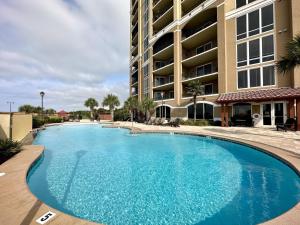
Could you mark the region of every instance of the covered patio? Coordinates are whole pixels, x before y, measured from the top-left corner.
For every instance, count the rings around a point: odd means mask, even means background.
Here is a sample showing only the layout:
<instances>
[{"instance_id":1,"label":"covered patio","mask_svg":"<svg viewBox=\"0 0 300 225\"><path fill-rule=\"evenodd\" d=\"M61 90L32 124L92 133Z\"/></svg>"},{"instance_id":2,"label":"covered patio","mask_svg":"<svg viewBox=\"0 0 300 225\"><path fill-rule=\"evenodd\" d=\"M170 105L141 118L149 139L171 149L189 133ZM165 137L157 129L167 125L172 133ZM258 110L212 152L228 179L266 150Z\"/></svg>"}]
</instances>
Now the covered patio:
<instances>
[{"instance_id":1,"label":"covered patio","mask_svg":"<svg viewBox=\"0 0 300 225\"><path fill-rule=\"evenodd\" d=\"M221 121L223 127L228 127L231 120L235 115L239 116L237 111L241 111L245 118L253 118L254 115L261 119L259 120L256 126L274 126L281 123L285 123L287 118L293 118L297 121L295 129L300 131L300 120L295 119L300 118L300 88L271 88L273 89L256 90L236 92L232 93L220 94L216 102L221 105ZM251 107L247 111L247 105Z\"/></svg>"}]
</instances>

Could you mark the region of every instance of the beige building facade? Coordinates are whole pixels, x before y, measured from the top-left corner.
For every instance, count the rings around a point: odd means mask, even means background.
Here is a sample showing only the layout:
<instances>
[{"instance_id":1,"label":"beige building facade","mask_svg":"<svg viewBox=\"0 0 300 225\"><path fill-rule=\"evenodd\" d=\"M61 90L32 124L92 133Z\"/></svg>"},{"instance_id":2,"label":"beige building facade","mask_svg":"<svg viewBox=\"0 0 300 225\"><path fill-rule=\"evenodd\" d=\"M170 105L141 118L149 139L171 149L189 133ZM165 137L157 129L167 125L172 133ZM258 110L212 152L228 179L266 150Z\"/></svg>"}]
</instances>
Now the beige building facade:
<instances>
[{"instance_id":1,"label":"beige building facade","mask_svg":"<svg viewBox=\"0 0 300 225\"><path fill-rule=\"evenodd\" d=\"M170 0L131 0L130 79L130 94L137 97L139 101L148 96L157 102L156 117L189 119L194 117L192 95L186 90L192 81L199 80L204 90L202 95L197 97L197 119L206 119L212 121L222 121L222 125L228 125L231 120L235 122L248 123L247 120L255 118L255 126L272 126L285 122L287 118L296 116L296 108L300 82L300 73L299 68L285 74L279 73L275 67L276 61L286 55L286 45L295 35L300 34L300 2L295 0Z\"/></svg>"},{"instance_id":2,"label":"beige building facade","mask_svg":"<svg viewBox=\"0 0 300 225\"><path fill-rule=\"evenodd\" d=\"M13 114L7 113L0 113L0 138L1 140L8 139L11 133L12 140L17 141L22 141L32 130L32 116L31 114L17 113L11 113Z\"/></svg>"}]
</instances>

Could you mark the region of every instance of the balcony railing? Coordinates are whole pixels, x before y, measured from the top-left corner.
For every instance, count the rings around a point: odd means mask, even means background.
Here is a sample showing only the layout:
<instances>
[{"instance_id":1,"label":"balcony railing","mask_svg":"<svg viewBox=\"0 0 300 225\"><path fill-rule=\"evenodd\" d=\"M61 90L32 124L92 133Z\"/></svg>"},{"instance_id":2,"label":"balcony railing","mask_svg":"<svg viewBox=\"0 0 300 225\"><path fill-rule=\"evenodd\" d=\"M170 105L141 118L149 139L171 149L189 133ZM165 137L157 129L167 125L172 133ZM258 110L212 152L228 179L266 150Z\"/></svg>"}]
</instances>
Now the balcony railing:
<instances>
[{"instance_id":1,"label":"balcony railing","mask_svg":"<svg viewBox=\"0 0 300 225\"><path fill-rule=\"evenodd\" d=\"M170 77L162 78L156 78L153 83L154 88L155 87L160 86L167 84L169 84L174 82L174 76L168 76Z\"/></svg>"},{"instance_id":2,"label":"balcony railing","mask_svg":"<svg viewBox=\"0 0 300 225\"><path fill-rule=\"evenodd\" d=\"M187 80L191 79L205 76L212 75L216 74L218 71L218 69L217 68L213 68L211 69L204 69L200 71L186 74L183 74L182 79L183 80Z\"/></svg>"},{"instance_id":3,"label":"balcony railing","mask_svg":"<svg viewBox=\"0 0 300 225\"><path fill-rule=\"evenodd\" d=\"M183 52L185 53L183 61L184 60L185 60L192 57L202 54L204 54L206 52L210 51L212 49L217 47L217 43L216 41L213 41L209 42L205 44L201 45L194 49L187 51Z\"/></svg>"},{"instance_id":4,"label":"balcony railing","mask_svg":"<svg viewBox=\"0 0 300 225\"><path fill-rule=\"evenodd\" d=\"M154 23L161 17L169 10L171 10L172 6L173 5L168 5L168 6L162 9L156 14L153 16L153 23Z\"/></svg>"},{"instance_id":5,"label":"balcony railing","mask_svg":"<svg viewBox=\"0 0 300 225\"><path fill-rule=\"evenodd\" d=\"M215 20L210 20L193 29L188 29L183 31L183 40L203 30L213 24L217 22L216 18Z\"/></svg>"},{"instance_id":6,"label":"balcony railing","mask_svg":"<svg viewBox=\"0 0 300 225\"><path fill-rule=\"evenodd\" d=\"M154 70L158 70L159 69L167 66L168 65L172 64L174 61L172 57L171 59L164 61L156 61L154 65Z\"/></svg>"},{"instance_id":7,"label":"balcony railing","mask_svg":"<svg viewBox=\"0 0 300 225\"><path fill-rule=\"evenodd\" d=\"M153 54L155 54L172 45L173 44L173 40L170 41L169 39L168 41L164 42L163 41L160 45L153 47Z\"/></svg>"},{"instance_id":8,"label":"balcony railing","mask_svg":"<svg viewBox=\"0 0 300 225\"><path fill-rule=\"evenodd\" d=\"M154 92L154 100L157 101L161 100L174 99L174 92L165 92L163 96L162 97L161 92Z\"/></svg>"}]
</instances>

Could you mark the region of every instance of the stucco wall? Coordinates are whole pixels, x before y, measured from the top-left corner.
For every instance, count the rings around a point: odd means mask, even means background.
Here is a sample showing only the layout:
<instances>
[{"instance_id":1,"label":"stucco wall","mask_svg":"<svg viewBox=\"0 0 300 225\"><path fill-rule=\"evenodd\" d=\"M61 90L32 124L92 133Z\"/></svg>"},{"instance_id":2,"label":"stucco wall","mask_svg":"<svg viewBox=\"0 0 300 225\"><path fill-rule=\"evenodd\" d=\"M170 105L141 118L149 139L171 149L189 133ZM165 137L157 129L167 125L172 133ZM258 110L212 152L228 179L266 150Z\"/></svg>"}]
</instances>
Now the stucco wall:
<instances>
[{"instance_id":1,"label":"stucco wall","mask_svg":"<svg viewBox=\"0 0 300 225\"><path fill-rule=\"evenodd\" d=\"M13 114L12 121L12 139L16 141L21 141L32 129L32 115L24 114ZM3 114L0 114L0 139L5 139L9 138L10 117L11 116L7 113Z\"/></svg>"},{"instance_id":2,"label":"stucco wall","mask_svg":"<svg viewBox=\"0 0 300 225\"><path fill-rule=\"evenodd\" d=\"M32 130L32 115L24 114L25 115L14 114L13 117L12 136L13 140L20 141Z\"/></svg>"},{"instance_id":3,"label":"stucco wall","mask_svg":"<svg viewBox=\"0 0 300 225\"><path fill-rule=\"evenodd\" d=\"M9 136L9 123L10 119L9 114L0 114L0 139L7 139Z\"/></svg>"}]
</instances>

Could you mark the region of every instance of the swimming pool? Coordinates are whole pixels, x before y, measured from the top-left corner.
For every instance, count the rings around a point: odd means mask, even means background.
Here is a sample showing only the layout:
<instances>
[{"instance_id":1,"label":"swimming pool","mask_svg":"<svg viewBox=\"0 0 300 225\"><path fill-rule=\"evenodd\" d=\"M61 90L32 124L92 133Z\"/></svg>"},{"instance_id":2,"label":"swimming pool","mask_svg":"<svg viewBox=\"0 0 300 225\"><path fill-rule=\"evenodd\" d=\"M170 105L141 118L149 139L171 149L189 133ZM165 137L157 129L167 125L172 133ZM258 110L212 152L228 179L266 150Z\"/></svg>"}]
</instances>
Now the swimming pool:
<instances>
[{"instance_id":1,"label":"swimming pool","mask_svg":"<svg viewBox=\"0 0 300 225\"><path fill-rule=\"evenodd\" d=\"M28 174L27 180L30 190L41 200L52 207L74 216L96 222L110 224L197 224L201 225L240 224L246 225L260 223L273 218L285 212L300 201L300 178L291 168L271 156L242 145L225 141L196 136L161 134L140 134L133 136L125 129L117 129L103 128L99 125L52 126L39 133L34 143L46 146L44 154L31 169Z\"/></svg>"}]
</instances>

